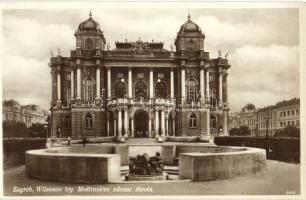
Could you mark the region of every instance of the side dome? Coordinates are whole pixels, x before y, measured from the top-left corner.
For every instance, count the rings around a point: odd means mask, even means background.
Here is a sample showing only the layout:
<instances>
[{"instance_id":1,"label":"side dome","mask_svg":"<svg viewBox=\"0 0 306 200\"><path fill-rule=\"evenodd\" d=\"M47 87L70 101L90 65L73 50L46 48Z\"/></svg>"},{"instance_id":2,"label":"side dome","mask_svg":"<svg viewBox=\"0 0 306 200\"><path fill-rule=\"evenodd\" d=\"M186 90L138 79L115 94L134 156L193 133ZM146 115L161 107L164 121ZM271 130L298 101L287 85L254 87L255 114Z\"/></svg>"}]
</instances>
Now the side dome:
<instances>
[{"instance_id":1,"label":"side dome","mask_svg":"<svg viewBox=\"0 0 306 200\"><path fill-rule=\"evenodd\" d=\"M99 32L100 34L101 30L99 24L94 20L92 19L92 15L90 11L89 18L87 20L81 23L80 24L78 28L78 32Z\"/></svg>"},{"instance_id":2,"label":"side dome","mask_svg":"<svg viewBox=\"0 0 306 200\"><path fill-rule=\"evenodd\" d=\"M179 35L181 34L188 33L192 33L190 32L194 33L196 32L197 33L201 33L202 35L202 31L200 27L190 19L190 15L188 15L188 19L183 25L182 24L178 33Z\"/></svg>"}]
</instances>

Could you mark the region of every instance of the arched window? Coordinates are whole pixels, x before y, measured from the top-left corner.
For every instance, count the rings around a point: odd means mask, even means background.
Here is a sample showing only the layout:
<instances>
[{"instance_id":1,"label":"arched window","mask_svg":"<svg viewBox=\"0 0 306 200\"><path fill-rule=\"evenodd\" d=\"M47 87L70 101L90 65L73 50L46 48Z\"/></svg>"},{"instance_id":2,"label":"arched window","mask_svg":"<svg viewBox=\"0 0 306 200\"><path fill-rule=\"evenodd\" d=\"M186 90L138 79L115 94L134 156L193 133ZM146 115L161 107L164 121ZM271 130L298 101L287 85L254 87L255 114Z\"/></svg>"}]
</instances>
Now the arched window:
<instances>
[{"instance_id":1,"label":"arched window","mask_svg":"<svg viewBox=\"0 0 306 200\"><path fill-rule=\"evenodd\" d=\"M142 97L144 99L148 98L147 97L147 86L145 82L141 80L140 80L136 82L135 87L135 98L139 98Z\"/></svg>"},{"instance_id":2,"label":"arched window","mask_svg":"<svg viewBox=\"0 0 306 200\"><path fill-rule=\"evenodd\" d=\"M119 98L124 98L124 97L126 94L126 85L125 83L121 81L117 81L114 85L114 95L118 97Z\"/></svg>"},{"instance_id":3,"label":"arched window","mask_svg":"<svg viewBox=\"0 0 306 200\"><path fill-rule=\"evenodd\" d=\"M87 38L85 42L85 48L88 49L92 49L93 47L93 43L92 39L88 38Z\"/></svg>"},{"instance_id":4,"label":"arched window","mask_svg":"<svg viewBox=\"0 0 306 200\"><path fill-rule=\"evenodd\" d=\"M88 128L92 128L93 126L93 116L89 113L87 113L85 117L85 127Z\"/></svg>"},{"instance_id":5,"label":"arched window","mask_svg":"<svg viewBox=\"0 0 306 200\"><path fill-rule=\"evenodd\" d=\"M197 126L197 118L196 114L192 113L189 117L189 128L196 128Z\"/></svg>"},{"instance_id":6,"label":"arched window","mask_svg":"<svg viewBox=\"0 0 306 200\"><path fill-rule=\"evenodd\" d=\"M86 78L84 81L84 99L85 103L89 103L93 102L94 96L94 86L95 84L93 79L91 78Z\"/></svg>"},{"instance_id":7,"label":"arched window","mask_svg":"<svg viewBox=\"0 0 306 200\"><path fill-rule=\"evenodd\" d=\"M210 125L212 128L216 128L217 127L216 118L214 115L211 115L210 118Z\"/></svg>"},{"instance_id":8,"label":"arched window","mask_svg":"<svg viewBox=\"0 0 306 200\"><path fill-rule=\"evenodd\" d=\"M71 116L70 115L66 115L64 119L64 124L66 129L71 129Z\"/></svg>"},{"instance_id":9,"label":"arched window","mask_svg":"<svg viewBox=\"0 0 306 200\"><path fill-rule=\"evenodd\" d=\"M65 92L65 104L70 104L71 100L71 92L70 88L67 88Z\"/></svg>"},{"instance_id":10,"label":"arched window","mask_svg":"<svg viewBox=\"0 0 306 200\"><path fill-rule=\"evenodd\" d=\"M186 84L187 98L187 103L197 102L198 94L198 85L196 80L194 79L189 79Z\"/></svg>"},{"instance_id":11,"label":"arched window","mask_svg":"<svg viewBox=\"0 0 306 200\"><path fill-rule=\"evenodd\" d=\"M218 105L217 102L218 102L216 96L215 95L211 95L210 97L210 101L212 108L212 109L216 109Z\"/></svg>"},{"instance_id":12,"label":"arched window","mask_svg":"<svg viewBox=\"0 0 306 200\"><path fill-rule=\"evenodd\" d=\"M168 94L167 90L167 86L166 82L162 81L158 82L157 82L155 86L155 95L159 96L161 98L166 98Z\"/></svg>"}]
</instances>

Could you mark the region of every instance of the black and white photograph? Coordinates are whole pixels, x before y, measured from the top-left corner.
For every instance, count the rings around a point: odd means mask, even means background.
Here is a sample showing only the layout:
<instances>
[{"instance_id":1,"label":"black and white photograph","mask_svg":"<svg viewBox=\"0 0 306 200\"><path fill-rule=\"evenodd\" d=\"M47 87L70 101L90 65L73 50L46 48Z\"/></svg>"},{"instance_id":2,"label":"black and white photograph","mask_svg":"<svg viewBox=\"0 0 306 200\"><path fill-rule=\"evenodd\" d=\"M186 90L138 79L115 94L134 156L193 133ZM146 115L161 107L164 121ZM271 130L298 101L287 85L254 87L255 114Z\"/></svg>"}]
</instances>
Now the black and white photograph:
<instances>
[{"instance_id":1,"label":"black and white photograph","mask_svg":"<svg viewBox=\"0 0 306 200\"><path fill-rule=\"evenodd\" d=\"M246 199L258 196L279 199L293 198L298 199L305 197L305 148L303 144L303 102L305 63L305 3L299 2L266 4L262 3L235 3L157 2L92 2L85 4L42 2L34 4L1 4L1 44L2 112L1 188L3 198L21 198L30 196L40 198L55 196L71 199L94 198L132 198L139 199L152 198L187 199L191 198L206 199L212 196L223 199L236 197Z\"/></svg>"}]
</instances>

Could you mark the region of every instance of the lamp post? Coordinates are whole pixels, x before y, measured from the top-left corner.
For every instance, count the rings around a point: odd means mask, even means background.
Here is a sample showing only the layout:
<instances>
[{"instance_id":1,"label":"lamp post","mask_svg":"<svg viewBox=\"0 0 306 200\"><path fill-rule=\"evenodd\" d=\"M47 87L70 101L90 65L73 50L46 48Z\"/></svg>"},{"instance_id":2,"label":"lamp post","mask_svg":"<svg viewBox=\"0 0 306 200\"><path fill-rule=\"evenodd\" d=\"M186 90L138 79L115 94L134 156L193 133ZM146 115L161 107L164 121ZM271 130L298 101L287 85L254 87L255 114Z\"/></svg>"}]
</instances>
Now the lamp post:
<instances>
[{"instance_id":1,"label":"lamp post","mask_svg":"<svg viewBox=\"0 0 306 200\"><path fill-rule=\"evenodd\" d=\"M45 125L43 126L46 131L46 138L48 138L48 125L47 124L43 124Z\"/></svg>"},{"instance_id":2,"label":"lamp post","mask_svg":"<svg viewBox=\"0 0 306 200\"><path fill-rule=\"evenodd\" d=\"M270 117L270 116L267 112L265 116L266 126L266 137L268 137L268 128Z\"/></svg>"}]
</instances>

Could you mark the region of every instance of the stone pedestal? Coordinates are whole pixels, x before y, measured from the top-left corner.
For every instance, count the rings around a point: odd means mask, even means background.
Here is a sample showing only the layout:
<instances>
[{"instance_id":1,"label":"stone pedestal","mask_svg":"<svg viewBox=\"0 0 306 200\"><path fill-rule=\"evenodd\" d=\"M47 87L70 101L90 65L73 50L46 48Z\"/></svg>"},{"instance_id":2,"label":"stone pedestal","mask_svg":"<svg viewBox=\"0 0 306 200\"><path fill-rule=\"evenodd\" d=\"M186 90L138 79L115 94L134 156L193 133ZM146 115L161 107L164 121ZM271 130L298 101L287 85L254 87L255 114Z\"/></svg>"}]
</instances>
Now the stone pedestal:
<instances>
[{"instance_id":1,"label":"stone pedestal","mask_svg":"<svg viewBox=\"0 0 306 200\"><path fill-rule=\"evenodd\" d=\"M174 145L168 145L170 146L163 145L161 148L161 158L165 166L166 165L174 165L175 152L176 146Z\"/></svg>"},{"instance_id":2,"label":"stone pedestal","mask_svg":"<svg viewBox=\"0 0 306 200\"><path fill-rule=\"evenodd\" d=\"M44 150L32 150L26 152L26 165L25 172L27 177L31 178L35 178L52 181L76 182L79 183L103 183L116 182L121 180L120 163L120 156L115 154L95 154L73 153L61 152L61 150L55 150L49 151L42 149Z\"/></svg>"},{"instance_id":3,"label":"stone pedestal","mask_svg":"<svg viewBox=\"0 0 306 200\"><path fill-rule=\"evenodd\" d=\"M193 181L206 181L220 179L225 179L235 177L241 175L251 174L259 171L265 168L265 164L266 158L266 154L265 150L261 149L253 148L241 148L241 151L216 153L183 153L179 154L179 179L190 179Z\"/></svg>"},{"instance_id":4,"label":"stone pedestal","mask_svg":"<svg viewBox=\"0 0 306 200\"><path fill-rule=\"evenodd\" d=\"M122 166L125 166L129 164L129 146L124 146L126 145L120 146L122 145L113 147L113 152L114 154L118 154L120 155L121 163Z\"/></svg>"}]
</instances>

